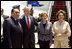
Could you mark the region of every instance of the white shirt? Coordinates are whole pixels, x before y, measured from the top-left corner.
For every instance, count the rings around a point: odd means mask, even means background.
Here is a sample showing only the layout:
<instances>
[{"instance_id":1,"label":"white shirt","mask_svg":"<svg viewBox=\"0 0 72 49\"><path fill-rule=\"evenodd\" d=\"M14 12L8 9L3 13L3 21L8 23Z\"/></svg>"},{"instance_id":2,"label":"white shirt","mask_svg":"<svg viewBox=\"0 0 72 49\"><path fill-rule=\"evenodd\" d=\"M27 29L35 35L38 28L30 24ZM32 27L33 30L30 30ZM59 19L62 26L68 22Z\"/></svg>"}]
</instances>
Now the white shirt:
<instances>
[{"instance_id":1,"label":"white shirt","mask_svg":"<svg viewBox=\"0 0 72 49\"><path fill-rule=\"evenodd\" d=\"M31 25L31 16L28 16L30 25ZM26 23L27 25L27 16L25 16Z\"/></svg>"},{"instance_id":2,"label":"white shirt","mask_svg":"<svg viewBox=\"0 0 72 49\"><path fill-rule=\"evenodd\" d=\"M4 19L1 14L1 35L3 35L3 25Z\"/></svg>"},{"instance_id":3,"label":"white shirt","mask_svg":"<svg viewBox=\"0 0 72 49\"><path fill-rule=\"evenodd\" d=\"M21 28L23 27L21 25L19 21L18 23ZM15 20L16 22L17 19L13 17Z\"/></svg>"}]
</instances>

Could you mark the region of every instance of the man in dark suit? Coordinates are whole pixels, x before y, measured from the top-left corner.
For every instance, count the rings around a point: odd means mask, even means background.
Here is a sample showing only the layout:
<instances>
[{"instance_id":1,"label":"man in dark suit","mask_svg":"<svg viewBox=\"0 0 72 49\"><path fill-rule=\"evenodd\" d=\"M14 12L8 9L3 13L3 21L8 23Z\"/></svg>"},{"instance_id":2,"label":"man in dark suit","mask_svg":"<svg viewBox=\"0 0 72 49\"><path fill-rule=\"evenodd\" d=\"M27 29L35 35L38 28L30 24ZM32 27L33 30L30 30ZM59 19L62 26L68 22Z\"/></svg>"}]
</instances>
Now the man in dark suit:
<instances>
[{"instance_id":1,"label":"man in dark suit","mask_svg":"<svg viewBox=\"0 0 72 49\"><path fill-rule=\"evenodd\" d=\"M19 20L18 20L20 13L21 12L17 9L12 9L11 13L12 15L12 16L4 21L3 29L4 35L5 44L9 46L9 48L22 48L22 35L23 31L22 33L22 28Z\"/></svg>"},{"instance_id":2,"label":"man in dark suit","mask_svg":"<svg viewBox=\"0 0 72 49\"><path fill-rule=\"evenodd\" d=\"M24 42L23 40L24 46L23 44L24 48L35 48L35 36L34 36L35 24L37 27L37 24L33 16L30 15L30 8L29 7L25 7L24 10L24 15L22 17L21 22L23 29L23 34L24 32L23 36Z\"/></svg>"},{"instance_id":3,"label":"man in dark suit","mask_svg":"<svg viewBox=\"0 0 72 49\"><path fill-rule=\"evenodd\" d=\"M19 9L20 12L20 5L13 5L13 7L11 8L15 9L15 8Z\"/></svg>"},{"instance_id":4,"label":"man in dark suit","mask_svg":"<svg viewBox=\"0 0 72 49\"><path fill-rule=\"evenodd\" d=\"M41 20L41 14L39 14L39 17L35 20L38 22L42 21Z\"/></svg>"}]
</instances>

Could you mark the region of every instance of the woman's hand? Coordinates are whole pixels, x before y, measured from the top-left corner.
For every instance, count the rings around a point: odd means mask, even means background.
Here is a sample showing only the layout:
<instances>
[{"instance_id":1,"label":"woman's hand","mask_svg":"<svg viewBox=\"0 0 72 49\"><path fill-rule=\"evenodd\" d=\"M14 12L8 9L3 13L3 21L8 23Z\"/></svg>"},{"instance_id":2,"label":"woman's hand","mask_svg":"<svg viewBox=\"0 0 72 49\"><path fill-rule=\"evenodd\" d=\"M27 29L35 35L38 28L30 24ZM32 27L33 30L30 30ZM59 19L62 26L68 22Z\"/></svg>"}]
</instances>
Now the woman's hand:
<instances>
[{"instance_id":1,"label":"woman's hand","mask_svg":"<svg viewBox=\"0 0 72 49\"><path fill-rule=\"evenodd\" d=\"M62 34L58 34L55 36L59 37L63 36L67 36L68 35L64 33Z\"/></svg>"},{"instance_id":2,"label":"woman's hand","mask_svg":"<svg viewBox=\"0 0 72 49\"><path fill-rule=\"evenodd\" d=\"M54 33L53 36L56 36L56 33Z\"/></svg>"},{"instance_id":3,"label":"woman's hand","mask_svg":"<svg viewBox=\"0 0 72 49\"><path fill-rule=\"evenodd\" d=\"M49 46L49 48L52 44L52 41L50 41Z\"/></svg>"},{"instance_id":4,"label":"woman's hand","mask_svg":"<svg viewBox=\"0 0 72 49\"><path fill-rule=\"evenodd\" d=\"M61 37L62 35L63 34L58 34L55 36Z\"/></svg>"},{"instance_id":5,"label":"woman's hand","mask_svg":"<svg viewBox=\"0 0 72 49\"><path fill-rule=\"evenodd\" d=\"M53 43L49 43L49 48L52 44Z\"/></svg>"},{"instance_id":6,"label":"woman's hand","mask_svg":"<svg viewBox=\"0 0 72 49\"><path fill-rule=\"evenodd\" d=\"M64 33L64 34L61 35L66 36L68 35Z\"/></svg>"}]
</instances>

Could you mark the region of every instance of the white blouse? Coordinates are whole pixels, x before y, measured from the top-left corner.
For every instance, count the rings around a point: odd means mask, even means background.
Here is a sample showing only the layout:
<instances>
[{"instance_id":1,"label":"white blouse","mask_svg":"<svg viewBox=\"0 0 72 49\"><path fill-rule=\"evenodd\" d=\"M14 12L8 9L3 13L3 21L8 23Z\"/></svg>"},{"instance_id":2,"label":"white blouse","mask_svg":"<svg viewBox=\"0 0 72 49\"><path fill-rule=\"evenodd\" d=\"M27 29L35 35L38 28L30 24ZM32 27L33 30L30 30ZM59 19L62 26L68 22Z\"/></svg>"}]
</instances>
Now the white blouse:
<instances>
[{"instance_id":1,"label":"white blouse","mask_svg":"<svg viewBox=\"0 0 72 49\"><path fill-rule=\"evenodd\" d=\"M55 21L57 22L54 22L52 29L52 32L55 33L57 34L55 35L62 34L66 33L66 36L64 37L69 37L71 34L70 26L68 22L64 21L61 23L59 21Z\"/></svg>"}]
</instances>

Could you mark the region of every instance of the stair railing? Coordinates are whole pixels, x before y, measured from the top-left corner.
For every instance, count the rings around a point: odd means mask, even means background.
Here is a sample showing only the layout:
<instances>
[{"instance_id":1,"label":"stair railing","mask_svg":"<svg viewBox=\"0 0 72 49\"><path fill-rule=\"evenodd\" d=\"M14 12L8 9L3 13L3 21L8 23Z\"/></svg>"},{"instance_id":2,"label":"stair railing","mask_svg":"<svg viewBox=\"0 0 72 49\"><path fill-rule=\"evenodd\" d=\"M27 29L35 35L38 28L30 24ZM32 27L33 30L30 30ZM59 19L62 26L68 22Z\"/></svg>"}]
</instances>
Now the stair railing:
<instances>
[{"instance_id":1,"label":"stair railing","mask_svg":"<svg viewBox=\"0 0 72 49\"><path fill-rule=\"evenodd\" d=\"M68 16L68 22L70 22L71 18L71 5L70 1L66 1L67 12Z\"/></svg>"},{"instance_id":2,"label":"stair railing","mask_svg":"<svg viewBox=\"0 0 72 49\"><path fill-rule=\"evenodd\" d=\"M52 8L53 4L54 6L54 1L50 1L49 7L48 10L48 20L49 22L51 18Z\"/></svg>"}]
</instances>

